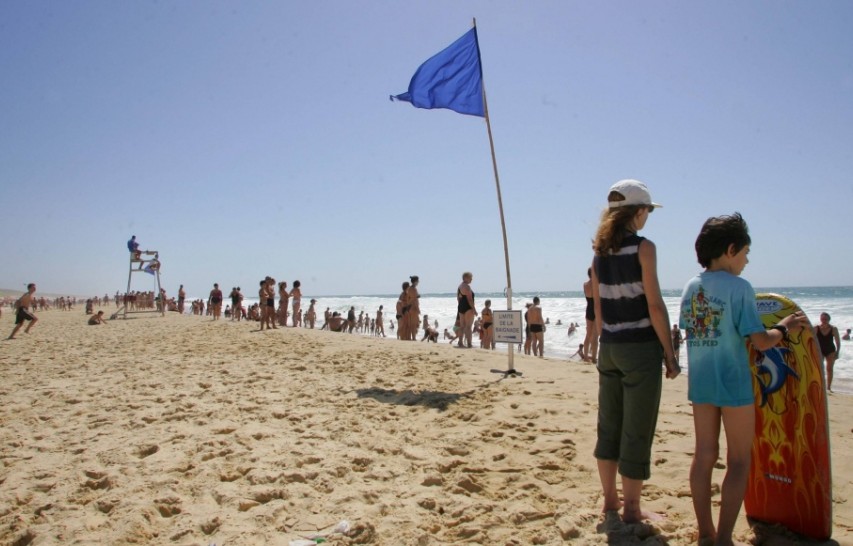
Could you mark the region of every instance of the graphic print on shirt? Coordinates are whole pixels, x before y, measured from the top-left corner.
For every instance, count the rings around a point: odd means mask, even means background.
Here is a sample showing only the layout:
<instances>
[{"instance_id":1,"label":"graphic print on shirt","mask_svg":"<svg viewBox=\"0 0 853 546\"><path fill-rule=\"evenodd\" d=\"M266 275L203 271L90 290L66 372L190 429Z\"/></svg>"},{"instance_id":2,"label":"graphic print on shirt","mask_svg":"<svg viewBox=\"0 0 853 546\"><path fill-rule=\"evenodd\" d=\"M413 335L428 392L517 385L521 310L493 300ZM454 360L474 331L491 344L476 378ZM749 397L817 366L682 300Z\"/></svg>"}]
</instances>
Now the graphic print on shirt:
<instances>
[{"instance_id":1,"label":"graphic print on shirt","mask_svg":"<svg viewBox=\"0 0 853 546\"><path fill-rule=\"evenodd\" d=\"M686 337L688 344L692 340L708 340L718 338L720 334L719 326L725 311L725 302L717 298L707 296L703 286L699 285L698 290L691 295L691 306L683 308L682 317L686 326Z\"/></svg>"}]
</instances>

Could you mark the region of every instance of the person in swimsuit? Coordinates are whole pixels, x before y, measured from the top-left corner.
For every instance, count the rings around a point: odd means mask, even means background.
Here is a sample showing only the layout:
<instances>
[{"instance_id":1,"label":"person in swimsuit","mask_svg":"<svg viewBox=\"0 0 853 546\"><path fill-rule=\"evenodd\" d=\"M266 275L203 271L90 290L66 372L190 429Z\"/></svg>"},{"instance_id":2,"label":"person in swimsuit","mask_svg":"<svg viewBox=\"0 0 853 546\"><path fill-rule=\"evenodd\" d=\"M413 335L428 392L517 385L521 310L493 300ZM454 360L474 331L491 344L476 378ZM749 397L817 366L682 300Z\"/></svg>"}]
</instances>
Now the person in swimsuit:
<instances>
[{"instance_id":1,"label":"person in swimsuit","mask_svg":"<svg viewBox=\"0 0 853 546\"><path fill-rule=\"evenodd\" d=\"M841 338L842 340L849 341L851 340L851 330L852 329L848 328L845 333Z\"/></svg>"},{"instance_id":2,"label":"person in swimsuit","mask_svg":"<svg viewBox=\"0 0 853 546\"><path fill-rule=\"evenodd\" d=\"M673 324L672 328L671 333L672 342L674 355L677 363L679 360L680 347L682 340L682 336L681 331L678 324Z\"/></svg>"},{"instance_id":3,"label":"person in swimsuit","mask_svg":"<svg viewBox=\"0 0 853 546\"><path fill-rule=\"evenodd\" d=\"M381 304L376 313L375 322L375 335L385 337L385 333L383 321L383 307Z\"/></svg>"},{"instance_id":4,"label":"person in swimsuit","mask_svg":"<svg viewBox=\"0 0 853 546\"><path fill-rule=\"evenodd\" d=\"M407 339L406 324L403 318L405 314L408 310L406 302L407 292L410 285L409 282L403 282L401 287L402 291L396 303L396 318L398 323L397 334L397 338L403 340ZM393 332L393 320L390 326Z\"/></svg>"},{"instance_id":5,"label":"person in swimsuit","mask_svg":"<svg viewBox=\"0 0 853 546\"><path fill-rule=\"evenodd\" d=\"M595 326L595 314L591 280L592 270L588 267L588 280L583 283L583 290L586 301L585 320L586 318L586 332L584 342L584 346L583 357L585 361L597 363L598 345L598 341Z\"/></svg>"},{"instance_id":6,"label":"person in swimsuit","mask_svg":"<svg viewBox=\"0 0 853 546\"><path fill-rule=\"evenodd\" d=\"M484 307L481 312L482 324L482 328L481 347L490 350L494 349L495 345L493 340L494 338L492 326L493 324L493 314L491 308L491 300L485 300Z\"/></svg>"},{"instance_id":7,"label":"person in swimsuit","mask_svg":"<svg viewBox=\"0 0 853 546\"><path fill-rule=\"evenodd\" d=\"M259 327L259 331L263 330L266 325L268 330L269 329L267 317L267 310L266 301L268 296L267 285L267 280L265 279L259 281L258 301L259 299L259 315L258 319L260 323Z\"/></svg>"},{"instance_id":8,"label":"person in swimsuit","mask_svg":"<svg viewBox=\"0 0 853 546\"><path fill-rule=\"evenodd\" d=\"M88 319L88 325L106 325L107 323L104 317L104 311L97 311L99 312Z\"/></svg>"},{"instance_id":9,"label":"person in swimsuit","mask_svg":"<svg viewBox=\"0 0 853 546\"><path fill-rule=\"evenodd\" d=\"M185 301L186 293L183 285L180 285L178 292L178 309L179 313L184 314Z\"/></svg>"},{"instance_id":10,"label":"person in swimsuit","mask_svg":"<svg viewBox=\"0 0 853 546\"><path fill-rule=\"evenodd\" d=\"M827 389L832 392L833 371L834 365L840 353L840 336L837 328L830 323L831 318L829 314L825 312L820 314L820 323L815 329L815 333L820 349L821 353L826 365Z\"/></svg>"},{"instance_id":11,"label":"person in swimsuit","mask_svg":"<svg viewBox=\"0 0 853 546\"><path fill-rule=\"evenodd\" d=\"M315 305L317 300L315 299L311 299L308 311L306 313L305 318L306 324L310 329L314 329L315 325L316 317Z\"/></svg>"},{"instance_id":12,"label":"person in swimsuit","mask_svg":"<svg viewBox=\"0 0 853 546\"><path fill-rule=\"evenodd\" d=\"M345 332L348 324L348 321L341 316L338 312L334 312L327 323L330 331L335 332L341 333Z\"/></svg>"},{"instance_id":13,"label":"person in swimsuit","mask_svg":"<svg viewBox=\"0 0 853 546\"><path fill-rule=\"evenodd\" d=\"M293 327L298 327L301 323L301 283L299 280L295 280L290 295L292 302Z\"/></svg>"},{"instance_id":14,"label":"person in swimsuit","mask_svg":"<svg viewBox=\"0 0 853 546\"><path fill-rule=\"evenodd\" d=\"M407 323L406 325L408 337L402 338L408 340L415 341L417 337L417 333L420 322L419 293L417 289L419 282L419 276L410 276L410 285L406 292L406 304L409 310L404 313L404 319Z\"/></svg>"},{"instance_id":15,"label":"person in swimsuit","mask_svg":"<svg viewBox=\"0 0 853 546\"><path fill-rule=\"evenodd\" d=\"M281 326L287 326L288 308L288 304L290 296L287 290L287 285L286 281L281 281L278 286L279 292L279 299L278 322Z\"/></svg>"},{"instance_id":16,"label":"person in swimsuit","mask_svg":"<svg viewBox=\"0 0 853 546\"><path fill-rule=\"evenodd\" d=\"M267 329L277 329L276 319L275 289L277 284L274 278L268 276L265 278L266 284L266 299L265 301L266 311Z\"/></svg>"},{"instance_id":17,"label":"person in swimsuit","mask_svg":"<svg viewBox=\"0 0 853 546\"><path fill-rule=\"evenodd\" d=\"M214 287L210 292L209 296L210 300L209 307L212 308L213 320L218 320L221 313L222 303L223 297L222 292L219 288L218 283L214 283Z\"/></svg>"},{"instance_id":18,"label":"person in swimsuit","mask_svg":"<svg viewBox=\"0 0 853 546\"><path fill-rule=\"evenodd\" d=\"M34 300L33 296L36 291L36 286L34 282L27 285L27 292L20 297L14 304L16 312L15 326L8 339L15 339L15 335L20 329L25 321L29 321L29 324L23 332L28 333L33 326L38 322L38 318L28 309L33 305Z\"/></svg>"},{"instance_id":19,"label":"person in swimsuit","mask_svg":"<svg viewBox=\"0 0 853 546\"><path fill-rule=\"evenodd\" d=\"M347 323L346 328L348 333L352 333L356 327L357 321L354 306L351 306L347 313Z\"/></svg>"},{"instance_id":20,"label":"person in swimsuit","mask_svg":"<svg viewBox=\"0 0 853 546\"><path fill-rule=\"evenodd\" d=\"M460 320L461 332L458 343L458 347L463 347L472 348L472 331L474 322L474 318L477 314L475 307L474 294L470 286L473 276L472 272L464 272L462 275L462 281L457 289L457 310Z\"/></svg>"},{"instance_id":21,"label":"person in swimsuit","mask_svg":"<svg viewBox=\"0 0 853 546\"><path fill-rule=\"evenodd\" d=\"M528 322L530 330L530 335L532 339L531 348L533 356L544 357L544 339L545 325L543 319L539 296L533 298L533 304L528 311Z\"/></svg>"}]
</instances>

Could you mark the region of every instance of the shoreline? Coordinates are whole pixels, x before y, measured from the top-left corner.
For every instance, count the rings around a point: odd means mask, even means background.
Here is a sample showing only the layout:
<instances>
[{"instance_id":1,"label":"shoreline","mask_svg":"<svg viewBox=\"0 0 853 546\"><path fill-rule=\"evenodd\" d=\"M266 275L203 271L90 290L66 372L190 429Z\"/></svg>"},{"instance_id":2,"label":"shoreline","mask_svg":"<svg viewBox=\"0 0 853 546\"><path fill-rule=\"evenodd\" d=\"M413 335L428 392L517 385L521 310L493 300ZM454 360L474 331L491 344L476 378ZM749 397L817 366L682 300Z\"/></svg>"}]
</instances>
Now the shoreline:
<instances>
[{"instance_id":1,"label":"shoreline","mask_svg":"<svg viewBox=\"0 0 853 546\"><path fill-rule=\"evenodd\" d=\"M683 378L665 380L653 456L653 470L643 494L644 507L668 517L650 525L627 525L604 518L594 457L597 378L593 365L515 354L515 365L525 376L506 379L490 370L507 368L506 350L484 351L293 328L259 332L251 325L169 314L110 321L106 326L88 327L83 313L44 312L32 333L2 344L0 374L2 482L0 542L11 543L30 536L40 544L68 543L285 544L302 536L328 532L345 519L367 544L508 543L560 543L600 544L610 539L640 540L654 533L669 544L692 544L696 527L687 483L693 443L692 419ZM853 466L845 456L852 448L853 398L829 396L835 509L833 544L853 543L853 510L846 501L853 492ZM735 534L743 540L753 537L742 511ZM0 322L11 329L12 319L5 314Z\"/></svg>"}]
</instances>

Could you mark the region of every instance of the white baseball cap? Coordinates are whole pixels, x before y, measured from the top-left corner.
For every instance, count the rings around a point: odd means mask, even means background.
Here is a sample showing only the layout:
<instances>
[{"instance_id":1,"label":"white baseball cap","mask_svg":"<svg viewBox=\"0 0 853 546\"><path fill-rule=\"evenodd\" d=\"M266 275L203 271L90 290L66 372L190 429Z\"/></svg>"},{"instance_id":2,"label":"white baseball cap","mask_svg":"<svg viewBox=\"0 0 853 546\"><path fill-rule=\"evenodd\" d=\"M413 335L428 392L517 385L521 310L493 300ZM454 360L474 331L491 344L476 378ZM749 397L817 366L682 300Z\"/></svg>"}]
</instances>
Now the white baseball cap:
<instances>
[{"instance_id":1,"label":"white baseball cap","mask_svg":"<svg viewBox=\"0 0 853 546\"><path fill-rule=\"evenodd\" d=\"M626 206L645 206L662 207L662 205L652 202L650 194L646 185L638 180L630 179L624 179L616 183L610 188L610 192L616 192L622 195L625 199L621 201L609 201L609 208L616 208Z\"/></svg>"}]
</instances>

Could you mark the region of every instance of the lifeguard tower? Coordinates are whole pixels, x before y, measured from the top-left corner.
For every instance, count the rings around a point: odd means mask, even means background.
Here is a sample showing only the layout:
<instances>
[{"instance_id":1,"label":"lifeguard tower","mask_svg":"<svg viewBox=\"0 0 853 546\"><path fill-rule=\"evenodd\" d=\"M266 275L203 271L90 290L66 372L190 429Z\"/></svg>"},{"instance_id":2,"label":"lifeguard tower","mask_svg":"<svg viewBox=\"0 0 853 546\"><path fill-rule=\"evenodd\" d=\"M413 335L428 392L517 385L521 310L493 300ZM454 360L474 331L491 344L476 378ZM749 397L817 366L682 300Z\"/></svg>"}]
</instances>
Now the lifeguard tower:
<instances>
[{"instance_id":1,"label":"lifeguard tower","mask_svg":"<svg viewBox=\"0 0 853 546\"><path fill-rule=\"evenodd\" d=\"M136 251L129 252L129 270L127 288L123 305L114 316L121 314L125 320L128 314L145 313L158 313L164 317L167 303L163 301L160 280L160 269L159 252L152 250ZM151 306L142 305L127 300L132 297L131 288L133 279L135 274L153 275L154 281L154 299Z\"/></svg>"}]
</instances>

